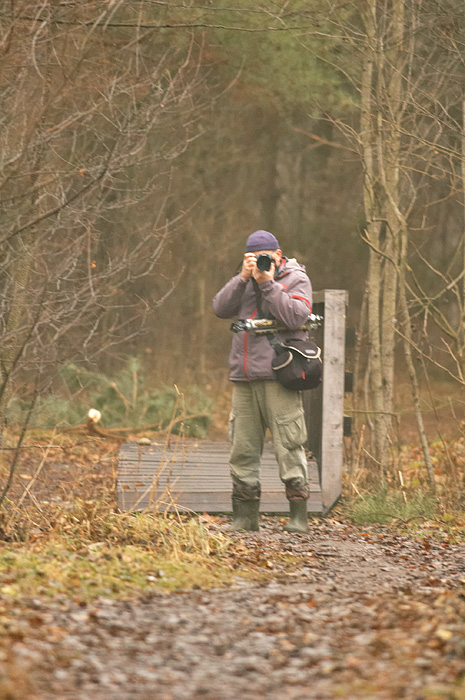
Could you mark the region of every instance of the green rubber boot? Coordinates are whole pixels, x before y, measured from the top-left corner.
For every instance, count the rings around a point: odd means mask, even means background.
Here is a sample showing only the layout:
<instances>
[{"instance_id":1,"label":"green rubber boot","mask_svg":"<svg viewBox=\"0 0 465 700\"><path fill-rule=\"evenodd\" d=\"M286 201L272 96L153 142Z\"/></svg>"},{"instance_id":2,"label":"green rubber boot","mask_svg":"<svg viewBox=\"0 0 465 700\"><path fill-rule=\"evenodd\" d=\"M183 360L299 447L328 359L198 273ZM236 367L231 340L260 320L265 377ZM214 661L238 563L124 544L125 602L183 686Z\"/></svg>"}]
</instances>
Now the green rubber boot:
<instances>
[{"instance_id":1,"label":"green rubber boot","mask_svg":"<svg viewBox=\"0 0 465 700\"><path fill-rule=\"evenodd\" d=\"M302 500L295 500L289 501L290 513L290 521L288 525L284 526L284 531L303 534L308 533L307 501L304 499Z\"/></svg>"},{"instance_id":2,"label":"green rubber boot","mask_svg":"<svg viewBox=\"0 0 465 700\"><path fill-rule=\"evenodd\" d=\"M225 527L225 531L235 531L239 530L254 531L259 531L259 525L258 521L260 500L252 500L246 501L233 498L232 500L233 508L233 522L229 525Z\"/></svg>"}]
</instances>

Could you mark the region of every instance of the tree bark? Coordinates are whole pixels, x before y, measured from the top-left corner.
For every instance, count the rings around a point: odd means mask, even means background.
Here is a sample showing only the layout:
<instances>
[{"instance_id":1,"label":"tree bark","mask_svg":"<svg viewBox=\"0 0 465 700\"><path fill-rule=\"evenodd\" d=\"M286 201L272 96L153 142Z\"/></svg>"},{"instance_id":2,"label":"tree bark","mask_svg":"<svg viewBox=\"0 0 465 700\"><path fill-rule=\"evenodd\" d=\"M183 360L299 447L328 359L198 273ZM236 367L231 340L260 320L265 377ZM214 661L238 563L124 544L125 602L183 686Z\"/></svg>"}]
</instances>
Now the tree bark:
<instances>
[{"instance_id":1,"label":"tree bark","mask_svg":"<svg viewBox=\"0 0 465 700\"><path fill-rule=\"evenodd\" d=\"M383 280L381 334L384 414L382 418L382 429L380 453L385 455L392 423L395 353L395 341L396 337L394 321L396 315L397 297L397 270L399 250L400 226L399 216L400 198L399 182L400 174L400 150L401 142L400 133L403 98L402 78L403 72L403 49L405 18L404 0L394 0L393 5L392 31L389 38L393 48L386 57L382 57L382 68L388 65L387 86L381 85L386 127L380 126L378 137L381 141L379 149L379 170L381 182L385 193L386 217L386 238L384 248L386 256L384 264L385 268Z\"/></svg>"},{"instance_id":2,"label":"tree bark","mask_svg":"<svg viewBox=\"0 0 465 700\"><path fill-rule=\"evenodd\" d=\"M462 262L464 272L465 270L465 89L464 87L462 98L462 125L461 148L462 153L461 168L462 187L463 199L463 222L464 226L462 236L463 255ZM459 335L460 340L459 343L461 352L460 357L462 371L462 375L465 375L465 274L462 283L462 287L461 322L461 332Z\"/></svg>"},{"instance_id":3,"label":"tree bark","mask_svg":"<svg viewBox=\"0 0 465 700\"><path fill-rule=\"evenodd\" d=\"M5 327L6 346L2 350L0 357L0 444L2 443L5 424L7 407L11 398L12 390L12 372L16 358L21 346L19 335L25 309L28 283L30 275L32 258L32 251L30 250L32 233L29 233L20 243L20 249L17 253L17 258L11 273L11 289L9 314Z\"/></svg>"},{"instance_id":4,"label":"tree bark","mask_svg":"<svg viewBox=\"0 0 465 700\"><path fill-rule=\"evenodd\" d=\"M375 156L376 133L373 119L376 107L373 99L375 60L377 53L376 43L377 9L377 0L370 0L366 4L363 15L367 40L367 50L363 68L361 92L361 119L360 138L363 166L363 190L366 225L365 232L369 246L368 293L368 323L367 327L369 343L370 363L370 386L373 399L374 419L374 458L383 473L385 460L384 449L384 402L381 339L380 331L381 323L380 309L382 260L380 253L380 231L381 215L376 187L377 179Z\"/></svg>"},{"instance_id":5,"label":"tree bark","mask_svg":"<svg viewBox=\"0 0 465 700\"><path fill-rule=\"evenodd\" d=\"M428 442L424 425L420 401L420 393L417 375L412 355L412 341L411 324L406 293L405 272L405 263L400 266L399 276L400 288L399 293L402 312L402 317L403 345L411 386L412 395L419 436L425 462L428 480L431 490L435 492L435 487L434 470L430 456Z\"/></svg>"}]
</instances>

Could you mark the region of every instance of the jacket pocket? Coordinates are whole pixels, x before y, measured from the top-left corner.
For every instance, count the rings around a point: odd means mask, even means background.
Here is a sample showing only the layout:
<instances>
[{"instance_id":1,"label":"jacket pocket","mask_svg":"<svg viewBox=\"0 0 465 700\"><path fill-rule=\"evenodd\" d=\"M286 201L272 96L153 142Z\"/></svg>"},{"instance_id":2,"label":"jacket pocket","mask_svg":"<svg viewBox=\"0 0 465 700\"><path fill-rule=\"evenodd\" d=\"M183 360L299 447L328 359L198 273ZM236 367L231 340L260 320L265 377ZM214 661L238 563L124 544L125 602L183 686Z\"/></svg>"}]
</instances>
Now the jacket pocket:
<instances>
[{"instance_id":1,"label":"jacket pocket","mask_svg":"<svg viewBox=\"0 0 465 700\"><path fill-rule=\"evenodd\" d=\"M235 422L236 416L232 410L229 415L228 432L228 439L230 443L233 443L234 438L234 434Z\"/></svg>"},{"instance_id":2,"label":"jacket pocket","mask_svg":"<svg viewBox=\"0 0 465 700\"><path fill-rule=\"evenodd\" d=\"M282 444L285 449L293 449L303 445L307 439L307 433L303 409L299 409L298 411L288 416L277 417L276 422L279 435Z\"/></svg>"}]
</instances>

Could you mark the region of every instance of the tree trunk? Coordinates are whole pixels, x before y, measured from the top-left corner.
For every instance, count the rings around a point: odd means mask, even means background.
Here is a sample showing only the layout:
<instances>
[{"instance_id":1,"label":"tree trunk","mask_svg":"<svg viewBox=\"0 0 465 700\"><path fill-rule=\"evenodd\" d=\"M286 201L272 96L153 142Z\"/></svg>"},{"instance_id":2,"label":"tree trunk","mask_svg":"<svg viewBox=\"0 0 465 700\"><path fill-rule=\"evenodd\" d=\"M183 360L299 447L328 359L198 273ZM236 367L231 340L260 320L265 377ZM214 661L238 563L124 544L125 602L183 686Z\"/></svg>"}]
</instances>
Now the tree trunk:
<instances>
[{"instance_id":1,"label":"tree trunk","mask_svg":"<svg viewBox=\"0 0 465 700\"><path fill-rule=\"evenodd\" d=\"M17 355L20 351L20 340L19 335L25 309L28 283L32 262L31 241L31 233L27 238L20 241L17 258L11 273L12 277L11 282L12 288L10 297L11 301L7 320L5 326L5 335L7 342L0 355L0 444L2 441L2 437L6 422L6 414L12 391L12 373Z\"/></svg>"},{"instance_id":2,"label":"tree trunk","mask_svg":"<svg viewBox=\"0 0 465 700\"><path fill-rule=\"evenodd\" d=\"M373 89L376 48L376 18L377 4L376 0L369 0L365 7L363 15L368 46L363 69L361 95L361 120L360 139L362 155L364 179L363 183L364 205L366 224L365 234L369 245L368 296L368 322L367 329L369 342L370 364L370 387L373 400L374 422L374 458L383 473L385 460L384 447L385 442L384 435L385 431L382 359L380 330L381 326L381 319L380 315L382 260L380 253L380 229L381 215L376 187L377 177L374 151L376 139L373 117L375 106L373 98Z\"/></svg>"},{"instance_id":3,"label":"tree trunk","mask_svg":"<svg viewBox=\"0 0 465 700\"><path fill-rule=\"evenodd\" d=\"M399 293L402 316L403 345L410 381L415 415L427 473L428 482L432 491L435 492L434 469L431 460L428 443L421 410L419 385L412 354L412 338L410 317L406 293L405 272L405 261L400 268L400 288ZM403 235L406 236L406 228Z\"/></svg>"},{"instance_id":4,"label":"tree trunk","mask_svg":"<svg viewBox=\"0 0 465 700\"><path fill-rule=\"evenodd\" d=\"M384 246L385 258L384 264L385 268L383 283L381 338L383 382L383 393L384 411L380 453L385 455L392 424L395 353L395 342L396 338L394 320L396 315L397 297L397 276L399 249L400 227L399 213L400 205L399 179L400 175L400 132L403 98L402 78L403 72L403 48L405 17L404 0L394 0L392 26L390 42L394 48L388 54L386 62L382 56L383 69L388 63L389 73L385 90L383 77L379 88L382 93L382 100L385 113L384 119L387 123L385 127L381 125L378 132L379 146L379 170L380 178L386 197L386 238Z\"/></svg>"},{"instance_id":5,"label":"tree trunk","mask_svg":"<svg viewBox=\"0 0 465 700\"><path fill-rule=\"evenodd\" d=\"M461 148L462 152L461 169L462 182L463 202L464 230L462 235L463 255L463 269L465 272L465 88L462 97L462 125ZM462 288L461 319L461 333L459 333L460 357L462 373L465 377L465 274L462 283Z\"/></svg>"},{"instance_id":6,"label":"tree trunk","mask_svg":"<svg viewBox=\"0 0 465 700\"><path fill-rule=\"evenodd\" d=\"M271 119L266 132L265 149L265 156L263 160L264 171L263 176L261 192L261 210L262 224L263 228L272 232L276 231L277 223L277 210L280 197L280 190L278 186L278 174L277 163L279 150L278 146L277 117Z\"/></svg>"}]
</instances>

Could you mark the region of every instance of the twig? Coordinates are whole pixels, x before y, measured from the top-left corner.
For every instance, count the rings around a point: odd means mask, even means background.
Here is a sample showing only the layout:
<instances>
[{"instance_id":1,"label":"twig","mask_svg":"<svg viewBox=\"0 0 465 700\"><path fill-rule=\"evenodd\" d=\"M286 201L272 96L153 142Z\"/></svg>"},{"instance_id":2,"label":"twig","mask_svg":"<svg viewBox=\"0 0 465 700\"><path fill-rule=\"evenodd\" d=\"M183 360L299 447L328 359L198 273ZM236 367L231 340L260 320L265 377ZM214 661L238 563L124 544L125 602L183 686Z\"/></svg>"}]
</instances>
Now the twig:
<instances>
[{"instance_id":1,"label":"twig","mask_svg":"<svg viewBox=\"0 0 465 700\"><path fill-rule=\"evenodd\" d=\"M64 450L69 448L59 445L54 445L24 444L26 445L21 445L19 449L45 449L49 450L50 449L60 449ZM18 446L14 447L0 447L0 451L12 451L18 449ZM83 444L81 443L75 443L78 444Z\"/></svg>"},{"instance_id":2,"label":"twig","mask_svg":"<svg viewBox=\"0 0 465 700\"><path fill-rule=\"evenodd\" d=\"M92 422L92 427L87 423L80 424L59 429L59 433L88 430L93 434L100 437L113 438L123 438L123 436L132 434L136 435L142 432L153 430L163 430L163 422L143 426L136 428L96 428L95 423ZM170 420L170 422L164 430L169 431L180 422L192 420L198 418L207 418L210 416L205 413L197 413L188 415L182 415Z\"/></svg>"},{"instance_id":3,"label":"twig","mask_svg":"<svg viewBox=\"0 0 465 700\"><path fill-rule=\"evenodd\" d=\"M17 445L10 468L8 478L4 488L0 496L0 507L1 507L12 483L20 451L20 448L25 436L38 395L37 386L37 376L36 378L36 386L33 400L30 406L23 426L18 441Z\"/></svg>"},{"instance_id":4,"label":"twig","mask_svg":"<svg viewBox=\"0 0 465 700\"><path fill-rule=\"evenodd\" d=\"M46 450L38 467L31 481L27 484L21 497L18 502L18 508L21 506L25 498L28 494L32 487L36 481L43 467L48 456L48 454L52 446L49 446Z\"/></svg>"}]
</instances>

